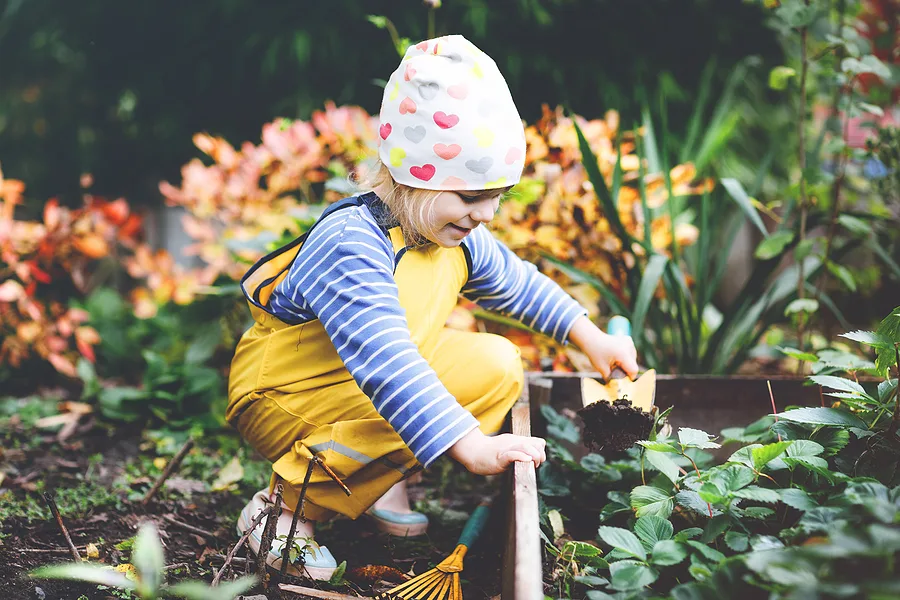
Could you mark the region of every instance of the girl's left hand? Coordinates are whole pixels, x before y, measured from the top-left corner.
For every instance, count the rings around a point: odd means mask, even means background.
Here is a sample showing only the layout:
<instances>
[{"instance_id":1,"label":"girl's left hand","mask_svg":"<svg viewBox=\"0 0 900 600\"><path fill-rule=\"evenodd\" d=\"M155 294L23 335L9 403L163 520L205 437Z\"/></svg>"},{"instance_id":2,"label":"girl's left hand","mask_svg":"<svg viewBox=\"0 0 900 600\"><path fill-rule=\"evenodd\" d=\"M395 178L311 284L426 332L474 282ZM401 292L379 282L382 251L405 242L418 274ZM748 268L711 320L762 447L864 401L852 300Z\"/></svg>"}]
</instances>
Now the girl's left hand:
<instances>
[{"instance_id":1,"label":"girl's left hand","mask_svg":"<svg viewBox=\"0 0 900 600\"><path fill-rule=\"evenodd\" d=\"M618 367L627 374L632 381L637 376L638 368L636 358L637 354L632 338L625 336L611 336L594 325L587 317L583 317L575 323L568 337L587 355L595 369L607 379L614 368Z\"/></svg>"}]
</instances>

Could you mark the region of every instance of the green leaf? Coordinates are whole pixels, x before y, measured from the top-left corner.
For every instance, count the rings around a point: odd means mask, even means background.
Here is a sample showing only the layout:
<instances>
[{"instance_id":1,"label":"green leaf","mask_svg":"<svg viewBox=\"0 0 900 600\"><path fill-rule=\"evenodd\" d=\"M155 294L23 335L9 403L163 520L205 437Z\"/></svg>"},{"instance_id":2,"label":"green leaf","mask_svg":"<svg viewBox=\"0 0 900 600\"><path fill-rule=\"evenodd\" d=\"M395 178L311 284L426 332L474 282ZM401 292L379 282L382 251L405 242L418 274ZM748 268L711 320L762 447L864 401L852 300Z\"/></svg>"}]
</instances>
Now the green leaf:
<instances>
[{"instance_id":1,"label":"green leaf","mask_svg":"<svg viewBox=\"0 0 900 600\"><path fill-rule=\"evenodd\" d=\"M30 572L29 576L36 579L59 579L81 581L129 590L136 590L136 583L126 578L125 574L117 572L110 567L88 564L76 564L72 563L40 567Z\"/></svg>"},{"instance_id":2,"label":"green leaf","mask_svg":"<svg viewBox=\"0 0 900 600\"><path fill-rule=\"evenodd\" d=\"M631 507L636 510L636 515L640 517L648 515L655 515L664 518L668 518L672 513L674 506L673 498L658 488L643 485L635 487L630 494Z\"/></svg>"},{"instance_id":3,"label":"green leaf","mask_svg":"<svg viewBox=\"0 0 900 600\"><path fill-rule=\"evenodd\" d=\"M855 292L857 289L856 283L850 270L843 266L830 261L826 263L827 269L845 285L850 291Z\"/></svg>"},{"instance_id":4,"label":"green leaf","mask_svg":"<svg viewBox=\"0 0 900 600\"><path fill-rule=\"evenodd\" d=\"M736 497L754 501L766 503L777 503L781 498L777 491L757 486L749 486L732 493Z\"/></svg>"},{"instance_id":5,"label":"green leaf","mask_svg":"<svg viewBox=\"0 0 900 600\"><path fill-rule=\"evenodd\" d=\"M749 536L746 534L732 531L728 531L725 536L725 542L727 546L736 552L745 552L749 546Z\"/></svg>"},{"instance_id":6,"label":"green leaf","mask_svg":"<svg viewBox=\"0 0 900 600\"><path fill-rule=\"evenodd\" d=\"M743 513L746 518L750 518L754 519L763 520L768 518L775 514L775 511L773 509L765 507L749 507L744 509Z\"/></svg>"},{"instance_id":7,"label":"green leaf","mask_svg":"<svg viewBox=\"0 0 900 600\"><path fill-rule=\"evenodd\" d=\"M774 11L778 18L784 21L789 27L797 29L803 28L809 26L815 18L816 14L816 7L813 5L807 5L803 2L799 0L783 0L778 8Z\"/></svg>"},{"instance_id":8,"label":"green leaf","mask_svg":"<svg viewBox=\"0 0 900 600\"><path fill-rule=\"evenodd\" d=\"M139 586L148 593L156 594L163 582L162 576L165 565L165 560L162 545L155 526L146 522L140 529L135 539L132 561L136 569L140 582Z\"/></svg>"},{"instance_id":9,"label":"green leaf","mask_svg":"<svg viewBox=\"0 0 900 600\"><path fill-rule=\"evenodd\" d=\"M891 75L890 69L874 55L867 55L859 59L849 57L842 60L841 65L841 69L844 73L848 73L856 75L868 73L874 74L882 78L889 79Z\"/></svg>"},{"instance_id":10,"label":"green leaf","mask_svg":"<svg viewBox=\"0 0 900 600\"><path fill-rule=\"evenodd\" d=\"M639 539L644 543L646 548L652 548L658 541L671 539L674 532L674 528L671 522L661 517L654 515L646 515L637 519L634 526L634 530Z\"/></svg>"},{"instance_id":11,"label":"green leaf","mask_svg":"<svg viewBox=\"0 0 900 600\"><path fill-rule=\"evenodd\" d=\"M660 279L668 261L665 255L655 254L650 257L642 276L635 301L631 320L635 337L639 339L644 338L644 322L659 284Z\"/></svg>"},{"instance_id":12,"label":"green leaf","mask_svg":"<svg viewBox=\"0 0 900 600\"><path fill-rule=\"evenodd\" d=\"M542 416L547 420L547 433L552 437L573 443L580 443L580 436L577 428L572 420L560 414L549 405L545 404L540 407Z\"/></svg>"},{"instance_id":13,"label":"green leaf","mask_svg":"<svg viewBox=\"0 0 900 600\"><path fill-rule=\"evenodd\" d=\"M814 362L819 358L816 355L798 350L793 348L786 347L776 346L777 349L786 355L801 361Z\"/></svg>"},{"instance_id":14,"label":"green leaf","mask_svg":"<svg viewBox=\"0 0 900 600\"><path fill-rule=\"evenodd\" d=\"M620 591L636 590L648 586L657 580L658 576L658 572L645 564L634 561L625 560L616 562L610 564L611 582L611 587Z\"/></svg>"},{"instance_id":15,"label":"green leaf","mask_svg":"<svg viewBox=\"0 0 900 600\"><path fill-rule=\"evenodd\" d=\"M849 392L853 392L865 394L865 390L862 385L852 380L834 376L820 376L812 375L807 378L812 381L826 388Z\"/></svg>"},{"instance_id":16,"label":"green leaf","mask_svg":"<svg viewBox=\"0 0 900 600\"><path fill-rule=\"evenodd\" d=\"M835 455L849 443L850 434L847 430L833 427L824 427L813 433L812 440L823 446L823 456L827 457Z\"/></svg>"},{"instance_id":17,"label":"green leaf","mask_svg":"<svg viewBox=\"0 0 900 600\"><path fill-rule=\"evenodd\" d=\"M222 328L218 321L214 321L200 329L187 349L185 356L185 363L190 364L202 364L211 358L215 352L222 338Z\"/></svg>"},{"instance_id":18,"label":"green leaf","mask_svg":"<svg viewBox=\"0 0 900 600\"><path fill-rule=\"evenodd\" d=\"M729 178L722 178L721 183L729 195L740 207L746 215L762 234L765 237L770 236L757 210L754 206L752 201L740 182L735 179Z\"/></svg>"},{"instance_id":19,"label":"green leaf","mask_svg":"<svg viewBox=\"0 0 900 600\"><path fill-rule=\"evenodd\" d=\"M869 236L872 231L872 225L861 219L850 215L840 215L838 218L838 222L852 233Z\"/></svg>"},{"instance_id":20,"label":"green leaf","mask_svg":"<svg viewBox=\"0 0 900 600\"><path fill-rule=\"evenodd\" d=\"M896 356L893 344L900 343L900 305L882 320L877 329L876 334L885 341L889 347L879 348L877 352L876 366L879 374L883 377L888 378L889 370L895 366L896 360Z\"/></svg>"},{"instance_id":21,"label":"green leaf","mask_svg":"<svg viewBox=\"0 0 900 600\"><path fill-rule=\"evenodd\" d=\"M593 473L602 473L608 469L606 462L602 455L591 453L583 457L580 462L581 466L586 470Z\"/></svg>"},{"instance_id":22,"label":"green leaf","mask_svg":"<svg viewBox=\"0 0 900 600\"><path fill-rule=\"evenodd\" d=\"M866 345L878 348L892 349L893 347L889 340L885 339L874 332L870 331L857 330L856 331L840 334L840 336Z\"/></svg>"},{"instance_id":23,"label":"green leaf","mask_svg":"<svg viewBox=\"0 0 900 600\"><path fill-rule=\"evenodd\" d=\"M714 482L705 482L700 488L697 493L704 502L715 504L723 504L726 500L726 495Z\"/></svg>"},{"instance_id":24,"label":"green leaf","mask_svg":"<svg viewBox=\"0 0 900 600\"><path fill-rule=\"evenodd\" d=\"M684 490L676 494L675 499L679 505L690 509L703 516L710 517L710 507L708 503L704 502L696 491L690 490ZM723 512L713 507L712 510L712 517L722 513Z\"/></svg>"},{"instance_id":25,"label":"green leaf","mask_svg":"<svg viewBox=\"0 0 900 600\"><path fill-rule=\"evenodd\" d=\"M824 459L817 457L788 457L783 459L786 464L792 467L801 466L821 476L833 484L836 476L828 470L827 463Z\"/></svg>"},{"instance_id":26,"label":"green leaf","mask_svg":"<svg viewBox=\"0 0 900 600\"><path fill-rule=\"evenodd\" d=\"M645 459L655 468L665 475L673 484L679 479L681 470L679 466L670 458L666 454L652 450L645 450Z\"/></svg>"},{"instance_id":27,"label":"green leaf","mask_svg":"<svg viewBox=\"0 0 900 600\"><path fill-rule=\"evenodd\" d=\"M752 483L756 477L752 469L742 465L731 465L717 471L714 476L714 480L720 484L721 489L727 492L740 489Z\"/></svg>"},{"instance_id":28,"label":"green leaf","mask_svg":"<svg viewBox=\"0 0 900 600\"><path fill-rule=\"evenodd\" d=\"M783 442L777 442L753 449L752 452L752 466L755 470L759 471L772 460L780 456L793 442Z\"/></svg>"},{"instance_id":29,"label":"green leaf","mask_svg":"<svg viewBox=\"0 0 900 600\"><path fill-rule=\"evenodd\" d=\"M592 575L578 575L574 577L574 582L587 586L605 586L609 584L609 581L605 578Z\"/></svg>"},{"instance_id":30,"label":"green leaf","mask_svg":"<svg viewBox=\"0 0 900 600\"><path fill-rule=\"evenodd\" d=\"M736 451L728 458L726 462L730 462L742 464L754 469L753 451L758 448L763 448L763 444L751 444Z\"/></svg>"},{"instance_id":31,"label":"green leaf","mask_svg":"<svg viewBox=\"0 0 900 600\"><path fill-rule=\"evenodd\" d=\"M636 443L647 449L657 452L666 453L680 454L680 451L674 446L665 442L641 440Z\"/></svg>"},{"instance_id":32,"label":"green leaf","mask_svg":"<svg viewBox=\"0 0 900 600\"><path fill-rule=\"evenodd\" d=\"M808 314L814 313L819 310L819 305L818 301L814 299L805 298L803 299L795 299L786 307L784 312L785 316L801 312ZM814 356L812 360L816 360Z\"/></svg>"},{"instance_id":33,"label":"green leaf","mask_svg":"<svg viewBox=\"0 0 900 600\"><path fill-rule=\"evenodd\" d=\"M191 600L232 600L252 588L256 582L256 578L252 576L245 576L236 580L221 582L215 587L211 587L201 581L189 581L181 582L167 588L166 592Z\"/></svg>"},{"instance_id":34,"label":"green leaf","mask_svg":"<svg viewBox=\"0 0 900 600\"><path fill-rule=\"evenodd\" d=\"M780 256L788 245L794 240L794 231L782 230L772 234L761 242L754 253L755 257L761 260L769 260Z\"/></svg>"},{"instance_id":35,"label":"green leaf","mask_svg":"<svg viewBox=\"0 0 900 600\"><path fill-rule=\"evenodd\" d=\"M806 511L816 507L817 503L803 490L795 488L787 488L778 491L783 503L791 507L799 510Z\"/></svg>"},{"instance_id":36,"label":"green leaf","mask_svg":"<svg viewBox=\"0 0 900 600\"><path fill-rule=\"evenodd\" d=\"M563 551L563 557L570 559L579 559L583 560L593 558L601 554L601 550L597 547L589 543L578 541L570 541L565 544Z\"/></svg>"},{"instance_id":37,"label":"green leaf","mask_svg":"<svg viewBox=\"0 0 900 600\"><path fill-rule=\"evenodd\" d=\"M720 448L720 444L710 441L713 436L701 430L689 428L681 427L678 432L679 443L684 447L690 447L704 449Z\"/></svg>"},{"instance_id":38,"label":"green leaf","mask_svg":"<svg viewBox=\"0 0 900 600\"><path fill-rule=\"evenodd\" d=\"M686 544L695 549L705 558L715 563L719 563L725 560L725 555L718 551L700 542L693 540L687 540Z\"/></svg>"},{"instance_id":39,"label":"green leaf","mask_svg":"<svg viewBox=\"0 0 900 600\"><path fill-rule=\"evenodd\" d=\"M601 525L598 529L598 536L607 544L641 560L646 560L647 556L645 549L638 538L630 531L621 528L605 526Z\"/></svg>"},{"instance_id":40,"label":"green leaf","mask_svg":"<svg viewBox=\"0 0 900 600\"><path fill-rule=\"evenodd\" d=\"M816 442L809 440L800 439L793 441L786 451L786 455L790 457L812 457L820 455L824 452L824 447Z\"/></svg>"},{"instance_id":41,"label":"green leaf","mask_svg":"<svg viewBox=\"0 0 900 600\"><path fill-rule=\"evenodd\" d=\"M898 379L888 379L880 382L877 389L878 397L879 402L886 402L896 389L898 385Z\"/></svg>"},{"instance_id":42,"label":"green leaf","mask_svg":"<svg viewBox=\"0 0 900 600\"><path fill-rule=\"evenodd\" d=\"M779 418L798 423L803 423L821 425L829 425L847 427L856 427L862 429L868 429L866 423L856 416L846 411L830 408L816 407L814 408L800 408L787 411L773 415Z\"/></svg>"},{"instance_id":43,"label":"green leaf","mask_svg":"<svg viewBox=\"0 0 900 600\"><path fill-rule=\"evenodd\" d=\"M770 89L778 90L780 91L786 89L789 79L795 76L797 72L793 69L785 66L777 66L770 71L768 80Z\"/></svg>"},{"instance_id":44,"label":"green leaf","mask_svg":"<svg viewBox=\"0 0 900 600\"><path fill-rule=\"evenodd\" d=\"M676 541L682 542L695 537L702 535L704 530L698 527L691 527L680 531L672 538Z\"/></svg>"},{"instance_id":45,"label":"green leaf","mask_svg":"<svg viewBox=\"0 0 900 600\"><path fill-rule=\"evenodd\" d=\"M677 564L681 562L687 557L687 553L683 545L673 540L661 540L655 543L651 552L650 561L653 565L668 566Z\"/></svg>"},{"instance_id":46,"label":"green leaf","mask_svg":"<svg viewBox=\"0 0 900 600\"><path fill-rule=\"evenodd\" d=\"M802 261L811 254L814 246L814 240L809 238L801 240L795 247L794 254L795 260Z\"/></svg>"},{"instance_id":47,"label":"green leaf","mask_svg":"<svg viewBox=\"0 0 900 600\"><path fill-rule=\"evenodd\" d=\"M719 597L706 584L697 582L691 582L678 585L671 590L671 595L674 600L712 600Z\"/></svg>"}]
</instances>

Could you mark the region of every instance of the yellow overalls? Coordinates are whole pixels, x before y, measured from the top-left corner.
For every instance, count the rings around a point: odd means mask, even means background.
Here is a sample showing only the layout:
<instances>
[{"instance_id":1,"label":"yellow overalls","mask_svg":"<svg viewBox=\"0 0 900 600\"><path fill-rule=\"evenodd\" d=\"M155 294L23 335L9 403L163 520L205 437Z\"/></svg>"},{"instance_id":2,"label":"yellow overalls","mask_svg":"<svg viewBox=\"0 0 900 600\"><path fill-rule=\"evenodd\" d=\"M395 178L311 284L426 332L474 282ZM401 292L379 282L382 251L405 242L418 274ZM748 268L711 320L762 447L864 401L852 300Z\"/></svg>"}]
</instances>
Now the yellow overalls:
<instances>
[{"instance_id":1,"label":"yellow overalls","mask_svg":"<svg viewBox=\"0 0 900 600\"><path fill-rule=\"evenodd\" d=\"M314 469L307 493L305 515L312 520L324 520L338 513L355 519L395 484L422 468L420 464L388 422L380 416L348 372L319 320L296 325L286 324L263 309L276 285L285 277L302 244L303 238L260 261L244 279L244 291L259 304L249 302L255 324L241 337L231 367L226 418L255 449L273 463L272 485L279 476L285 483L284 503L295 508L309 461L317 453L353 491L349 497L320 469ZM496 433L522 389L524 376L518 347L499 335L451 330L444 326L469 275L462 248L447 249L432 245L419 249L408 249L401 257L394 273L413 342L450 393L477 419L484 434ZM388 230L395 254L406 247L399 226Z\"/></svg>"}]
</instances>

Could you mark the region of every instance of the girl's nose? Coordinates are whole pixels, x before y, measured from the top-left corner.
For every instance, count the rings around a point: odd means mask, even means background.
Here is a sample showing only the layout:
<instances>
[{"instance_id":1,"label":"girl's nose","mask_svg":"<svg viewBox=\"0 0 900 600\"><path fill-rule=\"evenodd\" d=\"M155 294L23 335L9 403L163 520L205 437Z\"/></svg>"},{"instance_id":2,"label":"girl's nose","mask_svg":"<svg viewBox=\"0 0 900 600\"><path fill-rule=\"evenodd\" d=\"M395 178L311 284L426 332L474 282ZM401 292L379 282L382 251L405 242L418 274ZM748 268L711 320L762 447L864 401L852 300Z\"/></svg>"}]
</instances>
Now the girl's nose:
<instances>
[{"instance_id":1,"label":"girl's nose","mask_svg":"<svg viewBox=\"0 0 900 600\"><path fill-rule=\"evenodd\" d=\"M495 206L492 199L486 199L486 200L479 202L475 205L470 213L471 218L476 221L482 223L487 223L491 221L495 213Z\"/></svg>"}]
</instances>

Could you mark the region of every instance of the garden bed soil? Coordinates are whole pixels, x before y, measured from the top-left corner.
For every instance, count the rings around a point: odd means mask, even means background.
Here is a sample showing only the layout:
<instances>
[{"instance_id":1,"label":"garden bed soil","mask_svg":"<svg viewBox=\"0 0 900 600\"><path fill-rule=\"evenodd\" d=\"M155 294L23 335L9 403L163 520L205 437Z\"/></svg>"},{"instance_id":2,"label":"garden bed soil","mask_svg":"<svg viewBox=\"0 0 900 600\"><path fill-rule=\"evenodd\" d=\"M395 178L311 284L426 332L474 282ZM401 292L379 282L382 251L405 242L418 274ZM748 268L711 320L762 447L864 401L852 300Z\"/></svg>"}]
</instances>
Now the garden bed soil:
<instances>
[{"instance_id":1,"label":"garden bed soil","mask_svg":"<svg viewBox=\"0 0 900 600\"><path fill-rule=\"evenodd\" d=\"M0 577L6 597L15 599L88 600L111 598L113 590L98 590L96 585L56 580L31 580L26 573L39 566L73 560L55 519L37 513L48 513L39 492L45 489L55 494L73 542L84 559L88 543L95 545L100 554L91 561L111 565L130 562L130 549L116 549L116 545L134 536L141 521L150 520L156 524L164 547L169 583L185 579L202 579L209 582L237 540L233 523L250 492L201 492L182 497L168 488L185 484L174 474L156 500L143 507L139 498L128 499L108 491L127 463L141 455L141 431L120 429L115 431L89 425L61 444L52 436L40 436L24 429L3 432L0 465L9 473L0 492ZM460 473L454 463L425 474L422 484L410 488L412 497L428 504L432 525L427 536L407 539L393 538L375 531L365 520L338 519L322 525L317 541L328 546L339 561L347 560L347 583L341 586L318 585L349 595L371 595L396 585L368 580L362 567L377 565L385 573L422 573L452 552L469 511L499 488L500 479L477 485L466 473ZM496 510L482 538L466 557L463 582L466 600L494 598L499 592L503 516ZM85 479L92 481L86 492L110 495L101 499L72 498L63 491L84 485ZM149 477L128 482L143 494L154 482ZM436 499L435 488L447 489L447 498ZM314 587L313 582L291 579L285 582ZM67 504L83 502L88 508L75 510ZM284 592L283 598L298 597ZM247 556L242 548L237 557ZM195 451L204 451L201 442Z\"/></svg>"}]
</instances>

